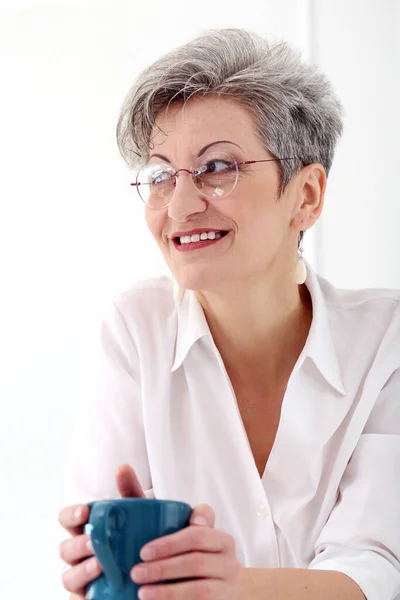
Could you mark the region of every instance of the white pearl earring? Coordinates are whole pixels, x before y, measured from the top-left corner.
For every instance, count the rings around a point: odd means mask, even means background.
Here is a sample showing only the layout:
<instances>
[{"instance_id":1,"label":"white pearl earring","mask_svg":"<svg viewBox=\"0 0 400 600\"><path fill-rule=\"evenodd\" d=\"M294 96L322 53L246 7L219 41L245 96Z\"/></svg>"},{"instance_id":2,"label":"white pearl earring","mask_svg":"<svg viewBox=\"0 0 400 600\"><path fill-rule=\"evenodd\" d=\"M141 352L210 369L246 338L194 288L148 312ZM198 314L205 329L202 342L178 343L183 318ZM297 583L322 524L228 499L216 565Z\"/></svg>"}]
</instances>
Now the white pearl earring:
<instances>
[{"instance_id":1,"label":"white pearl earring","mask_svg":"<svg viewBox=\"0 0 400 600\"><path fill-rule=\"evenodd\" d=\"M297 261L295 276L297 285L298 284L302 284L306 281L307 277L307 269L302 256L303 253L302 240L298 249L298 263Z\"/></svg>"}]
</instances>

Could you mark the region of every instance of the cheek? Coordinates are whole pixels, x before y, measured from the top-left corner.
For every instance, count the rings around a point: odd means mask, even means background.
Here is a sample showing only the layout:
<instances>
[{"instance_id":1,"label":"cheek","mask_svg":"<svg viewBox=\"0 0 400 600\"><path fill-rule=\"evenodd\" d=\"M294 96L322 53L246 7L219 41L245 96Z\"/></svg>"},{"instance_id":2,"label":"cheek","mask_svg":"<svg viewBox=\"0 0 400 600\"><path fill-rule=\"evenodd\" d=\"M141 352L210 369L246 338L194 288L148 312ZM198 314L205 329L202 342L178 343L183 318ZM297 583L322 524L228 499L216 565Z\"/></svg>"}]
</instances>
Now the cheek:
<instances>
[{"instance_id":1,"label":"cheek","mask_svg":"<svg viewBox=\"0 0 400 600\"><path fill-rule=\"evenodd\" d=\"M266 256L275 251L281 242L282 233L285 229L282 220L282 210L273 197L268 197L264 192L264 196L260 198L255 198L250 208L250 203L247 204L247 210L242 210L238 216L238 225L240 242L243 250L247 255L247 258L252 257L252 260L256 260L257 255L261 261Z\"/></svg>"},{"instance_id":2,"label":"cheek","mask_svg":"<svg viewBox=\"0 0 400 600\"><path fill-rule=\"evenodd\" d=\"M149 230L158 243L162 235L162 230L164 223L165 219L163 217L160 213L162 211L154 211L146 207L145 212L145 218L146 224Z\"/></svg>"}]
</instances>

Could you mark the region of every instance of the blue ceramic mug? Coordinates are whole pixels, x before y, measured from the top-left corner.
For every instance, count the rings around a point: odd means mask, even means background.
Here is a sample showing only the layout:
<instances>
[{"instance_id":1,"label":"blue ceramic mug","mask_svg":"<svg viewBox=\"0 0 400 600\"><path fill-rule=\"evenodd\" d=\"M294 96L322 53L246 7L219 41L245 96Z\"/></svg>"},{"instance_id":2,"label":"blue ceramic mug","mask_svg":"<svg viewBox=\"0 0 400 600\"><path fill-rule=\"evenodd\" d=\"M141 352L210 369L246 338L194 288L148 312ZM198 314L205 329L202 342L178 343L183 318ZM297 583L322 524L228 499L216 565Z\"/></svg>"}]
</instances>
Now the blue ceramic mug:
<instances>
[{"instance_id":1,"label":"blue ceramic mug","mask_svg":"<svg viewBox=\"0 0 400 600\"><path fill-rule=\"evenodd\" d=\"M91 536L94 552L102 568L102 574L86 587L86 600L137 600L137 595L140 585L135 583L130 576L130 572L133 566L141 562L140 553L142 546L156 538L174 533L189 525L191 510L191 505L179 501L137 498L101 500L89 503L90 515L83 531Z\"/></svg>"}]
</instances>

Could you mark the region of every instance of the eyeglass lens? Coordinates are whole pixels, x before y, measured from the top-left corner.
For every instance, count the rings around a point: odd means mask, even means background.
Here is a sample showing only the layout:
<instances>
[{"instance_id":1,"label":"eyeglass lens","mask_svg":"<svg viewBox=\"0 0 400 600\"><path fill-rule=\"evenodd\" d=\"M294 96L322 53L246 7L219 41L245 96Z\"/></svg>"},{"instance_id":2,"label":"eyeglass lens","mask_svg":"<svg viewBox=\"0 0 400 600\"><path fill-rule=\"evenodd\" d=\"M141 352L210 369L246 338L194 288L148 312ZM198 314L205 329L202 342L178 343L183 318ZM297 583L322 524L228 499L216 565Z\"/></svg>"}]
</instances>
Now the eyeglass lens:
<instances>
[{"instance_id":1,"label":"eyeglass lens","mask_svg":"<svg viewBox=\"0 0 400 600\"><path fill-rule=\"evenodd\" d=\"M205 154L200 157L193 163L191 176L193 184L204 196L212 198L220 198L230 193L236 185L238 174L237 162L232 155L222 152L213 151ZM177 179L174 168L166 163L153 163L142 168L137 175L137 189L143 201L150 206L156 208L161 208L168 205L175 188ZM177 176L185 173L181 170Z\"/></svg>"}]
</instances>

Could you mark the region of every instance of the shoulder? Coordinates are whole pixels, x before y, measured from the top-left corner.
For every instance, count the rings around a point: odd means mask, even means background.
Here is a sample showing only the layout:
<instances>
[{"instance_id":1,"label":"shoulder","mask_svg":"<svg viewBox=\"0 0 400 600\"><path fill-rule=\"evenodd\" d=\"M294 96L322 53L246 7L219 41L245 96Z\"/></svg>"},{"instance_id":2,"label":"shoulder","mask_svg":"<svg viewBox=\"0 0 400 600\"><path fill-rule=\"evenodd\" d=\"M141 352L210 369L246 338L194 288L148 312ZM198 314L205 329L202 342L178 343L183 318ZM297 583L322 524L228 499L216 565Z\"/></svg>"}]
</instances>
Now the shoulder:
<instances>
[{"instance_id":1,"label":"shoulder","mask_svg":"<svg viewBox=\"0 0 400 600\"><path fill-rule=\"evenodd\" d=\"M173 292L174 284L173 279L165 275L142 279L135 281L126 288L114 296L113 302L124 316L128 316L132 311L135 313L139 310L140 312L152 310L158 312L163 309L169 311L174 309L174 299Z\"/></svg>"},{"instance_id":2,"label":"shoulder","mask_svg":"<svg viewBox=\"0 0 400 600\"><path fill-rule=\"evenodd\" d=\"M173 338L176 333L176 306L174 296L174 282L172 278L164 275L160 276L137 280L124 289L113 295L101 309L101 319L107 323L112 329L124 330L135 343L149 342L155 336L166 341L170 334Z\"/></svg>"},{"instance_id":3,"label":"shoulder","mask_svg":"<svg viewBox=\"0 0 400 600\"><path fill-rule=\"evenodd\" d=\"M356 319L362 319L369 315L381 319L382 326L384 321L391 321L399 316L400 306L400 289L379 288L346 289L336 287L326 279L318 275L318 280L324 299L328 311L351 316Z\"/></svg>"},{"instance_id":4,"label":"shoulder","mask_svg":"<svg viewBox=\"0 0 400 600\"><path fill-rule=\"evenodd\" d=\"M380 364L388 360L395 368L400 366L400 290L387 288L366 288L353 290L335 287L332 283L323 278L318 276L319 285L322 292L335 345L341 356L350 359L350 354L364 359L366 364L371 364L376 358ZM348 364L354 364L351 359Z\"/></svg>"}]
</instances>

